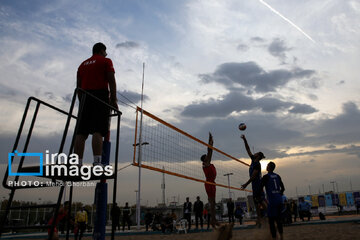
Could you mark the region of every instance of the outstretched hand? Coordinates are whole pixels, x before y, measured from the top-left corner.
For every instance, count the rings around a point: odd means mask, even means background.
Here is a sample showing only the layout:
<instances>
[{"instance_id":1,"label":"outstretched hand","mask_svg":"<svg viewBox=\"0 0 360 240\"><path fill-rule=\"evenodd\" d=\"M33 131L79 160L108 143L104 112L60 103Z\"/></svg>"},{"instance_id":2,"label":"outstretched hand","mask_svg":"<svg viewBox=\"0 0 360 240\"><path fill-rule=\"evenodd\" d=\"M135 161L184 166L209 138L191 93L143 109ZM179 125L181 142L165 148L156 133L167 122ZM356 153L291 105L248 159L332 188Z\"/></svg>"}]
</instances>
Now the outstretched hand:
<instances>
[{"instance_id":1,"label":"outstretched hand","mask_svg":"<svg viewBox=\"0 0 360 240\"><path fill-rule=\"evenodd\" d=\"M212 146L213 146L213 138L211 133L209 131L209 143L208 144Z\"/></svg>"}]
</instances>

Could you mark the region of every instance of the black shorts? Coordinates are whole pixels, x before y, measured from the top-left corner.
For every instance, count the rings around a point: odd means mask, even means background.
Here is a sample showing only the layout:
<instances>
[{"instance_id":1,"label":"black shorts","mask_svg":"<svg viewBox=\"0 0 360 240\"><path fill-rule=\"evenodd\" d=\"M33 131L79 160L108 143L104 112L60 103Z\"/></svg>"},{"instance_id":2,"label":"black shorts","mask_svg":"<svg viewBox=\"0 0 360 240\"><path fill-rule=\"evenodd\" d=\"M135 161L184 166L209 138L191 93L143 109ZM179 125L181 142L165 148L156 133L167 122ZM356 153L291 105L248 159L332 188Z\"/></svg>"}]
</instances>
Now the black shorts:
<instances>
[{"instance_id":1,"label":"black shorts","mask_svg":"<svg viewBox=\"0 0 360 240\"><path fill-rule=\"evenodd\" d=\"M78 120L81 119L78 123L78 127L77 134L87 135L92 134L97 132L104 136L108 133L109 129L109 119L110 109L105 105L101 102L94 98L86 94L84 105L83 103L83 109L79 108L78 116ZM85 90L101 100L109 105L109 94L108 90ZM80 99L80 101L80 107L82 104Z\"/></svg>"}]
</instances>

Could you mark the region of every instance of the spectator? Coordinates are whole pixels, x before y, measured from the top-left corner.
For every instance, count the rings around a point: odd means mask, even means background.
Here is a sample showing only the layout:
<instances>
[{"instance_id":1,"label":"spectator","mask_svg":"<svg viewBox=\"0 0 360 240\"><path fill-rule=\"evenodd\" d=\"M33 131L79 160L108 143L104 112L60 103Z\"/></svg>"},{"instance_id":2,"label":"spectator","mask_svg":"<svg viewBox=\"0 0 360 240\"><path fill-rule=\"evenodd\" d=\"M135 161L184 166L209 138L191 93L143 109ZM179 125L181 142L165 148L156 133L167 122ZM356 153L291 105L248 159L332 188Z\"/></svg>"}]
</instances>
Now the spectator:
<instances>
[{"instance_id":1,"label":"spectator","mask_svg":"<svg viewBox=\"0 0 360 240\"><path fill-rule=\"evenodd\" d=\"M240 225L242 225L243 216L244 212L240 205L237 205L235 212L235 216L239 221Z\"/></svg>"},{"instance_id":2,"label":"spectator","mask_svg":"<svg viewBox=\"0 0 360 240\"><path fill-rule=\"evenodd\" d=\"M118 205L116 204L118 203L114 203L114 205L111 211L112 221L112 227L114 230L115 231L117 227L120 232L120 217L121 211Z\"/></svg>"},{"instance_id":3,"label":"spectator","mask_svg":"<svg viewBox=\"0 0 360 240\"><path fill-rule=\"evenodd\" d=\"M168 213L162 217L161 225L161 229L163 233L165 233L167 229L170 233L173 232L174 227L173 224L173 219L170 213Z\"/></svg>"},{"instance_id":4,"label":"spectator","mask_svg":"<svg viewBox=\"0 0 360 240\"><path fill-rule=\"evenodd\" d=\"M195 219L196 229L198 229L198 224L200 218L200 225L202 230L203 228L203 212L204 208L203 206L203 202L201 201L199 196L197 196L197 200L194 204L194 206L193 210L195 214Z\"/></svg>"},{"instance_id":5,"label":"spectator","mask_svg":"<svg viewBox=\"0 0 360 240\"><path fill-rule=\"evenodd\" d=\"M298 207L295 201L293 199L291 202L290 208L291 206L291 212L293 216L294 214L294 222L296 222L296 219L298 215Z\"/></svg>"},{"instance_id":6,"label":"spectator","mask_svg":"<svg viewBox=\"0 0 360 240\"><path fill-rule=\"evenodd\" d=\"M83 234L86 229L86 228L88 221L88 217L87 212L86 212L84 207L82 207L76 214L75 220L75 224L77 224L78 231L75 234L75 240L81 240L83 236Z\"/></svg>"},{"instance_id":7,"label":"spectator","mask_svg":"<svg viewBox=\"0 0 360 240\"><path fill-rule=\"evenodd\" d=\"M185 218L188 222L188 230L192 229L191 228L191 216L192 208L192 204L193 203L189 202L189 196L188 198L187 196L186 201L183 206L183 212L184 220Z\"/></svg>"},{"instance_id":8,"label":"spectator","mask_svg":"<svg viewBox=\"0 0 360 240\"><path fill-rule=\"evenodd\" d=\"M131 220L130 221L131 210L129 206L128 207L128 202L126 202L125 206L122 210L122 226L123 230L122 228L123 232L125 228L125 224L129 225L128 226L128 230L130 230Z\"/></svg>"},{"instance_id":9,"label":"spectator","mask_svg":"<svg viewBox=\"0 0 360 240\"><path fill-rule=\"evenodd\" d=\"M148 228L151 224L153 220L153 215L148 208L146 211L145 218L144 216L145 220L146 231L148 231Z\"/></svg>"},{"instance_id":10,"label":"spectator","mask_svg":"<svg viewBox=\"0 0 360 240\"><path fill-rule=\"evenodd\" d=\"M310 208L311 210L311 205L306 201L304 201L304 198L300 198L299 201L300 201L299 204L298 208L299 210L299 216L302 221L304 221L304 217L307 217L309 222L310 220L311 215Z\"/></svg>"},{"instance_id":11,"label":"spectator","mask_svg":"<svg viewBox=\"0 0 360 240\"><path fill-rule=\"evenodd\" d=\"M234 201L233 203L232 198L229 198L228 203L227 201L227 205L228 213L229 223L233 222L234 224Z\"/></svg>"}]
</instances>

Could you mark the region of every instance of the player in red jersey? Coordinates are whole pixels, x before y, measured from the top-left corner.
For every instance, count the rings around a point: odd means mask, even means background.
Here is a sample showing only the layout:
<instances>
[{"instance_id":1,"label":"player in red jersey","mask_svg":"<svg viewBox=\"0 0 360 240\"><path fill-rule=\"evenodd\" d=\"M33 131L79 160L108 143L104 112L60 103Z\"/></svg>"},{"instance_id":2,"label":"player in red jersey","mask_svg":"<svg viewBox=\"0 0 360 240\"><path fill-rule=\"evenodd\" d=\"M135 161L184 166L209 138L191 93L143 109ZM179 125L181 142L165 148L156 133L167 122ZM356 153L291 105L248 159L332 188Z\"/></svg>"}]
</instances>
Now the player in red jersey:
<instances>
[{"instance_id":1,"label":"player in red jersey","mask_svg":"<svg viewBox=\"0 0 360 240\"><path fill-rule=\"evenodd\" d=\"M106 47L103 43L96 43L93 47L93 55L79 66L77 73L77 87L82 89L104 102L118 109L116 91L115 71L111 59L107 58ZM83 106L81 113L80 120L78 118L78 128L75 140L74 151L79 157L81 165L85 146L85 142L89 134L93 135L92 140L92 144L94 159L94 165L101 163L102 147L103 137L108 133L109 127L109 117L110 109L104 104L88 95L83 96L81 91L78 91L78 97Z\"/></svg>"},{"instance_id":2,"label":"player in red jersey","mask_svg":"<svg viewBox=\"0 0 360 240\"><path fill-rule=\"evenodd\" d=\"M207 154L202 155L201 158L203 169L206 179L207 182L215 183L216 175L217 175L215 165L211 164L212 152L212 148L208 147ZM215 209L216 185L205 183L205 189L208 196L208 200L210 204L211 225L214 227L219 224L216 220L215 213ZM208 144L213 147L213 138L210 132L209 135L209 139Z\"/></svg>"}]
</instances>

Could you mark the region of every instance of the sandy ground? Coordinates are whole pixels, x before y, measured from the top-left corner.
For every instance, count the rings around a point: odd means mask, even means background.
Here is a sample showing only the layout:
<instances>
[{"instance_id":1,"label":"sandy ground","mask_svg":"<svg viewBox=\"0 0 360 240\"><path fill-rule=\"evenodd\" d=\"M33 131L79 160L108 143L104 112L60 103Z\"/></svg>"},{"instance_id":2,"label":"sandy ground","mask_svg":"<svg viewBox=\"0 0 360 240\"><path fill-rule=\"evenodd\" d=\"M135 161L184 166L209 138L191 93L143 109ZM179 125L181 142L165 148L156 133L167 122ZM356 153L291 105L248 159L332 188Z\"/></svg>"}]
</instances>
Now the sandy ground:
<instances>
[{"instance_id":1,"label":"sandy ground","mask_svg":"<svg viewBox=\"0 0 360 240\"><path fill-rule=\"evenodd\" d=\"M335 224L325 224L289 226L284 228L284 239L293 240L353 240L360 239L360 223L337 223ZM156 239L167 240L215 240L216 238L215 232L201 232L203 233L180 234L162 234L122 236L116 236L116 240L152 240ZM259 229L233 229L233 240L264 240L271 239L268 227L267 225ZM86 237L85 240L91 240L91 237ZM110 236L105 239L110 239Z\"/></svg>"},{"instance_id":2,"label":"sandy ground","mask_svg":"<svg viewBox=\"0 0 360 240\"><path fill-rule=\"evenodd\" d=\"M346 216L327 216L327 221L325 222L320 221L316 218L313 218L311 222L298 223L287 226L284 227L284 239L289 240L360 240L360 220L359 215L350 215ZM138 234L133 230L126 235L122 231L120 235L115 236L115 240L153 240L157 239L164 240L216 240L217 232L203 232L183 234L176 233L170 234L166 234L150 232L149 233L141 232ZM266 240L271 239L269 227L267 223L259 229L251 228L245 226L239 227L238 223L237 223L233 232L232 240ZM23 235L25 239L29 240L34 239L40 239L44 240L47 233L43 233L44 238L39 236L32 238L31 234ZM18 239L22 239L20 235L8 235L6 239L14 238ZM92 238L88 235L82 239L85 240L92 240ZM111 240L110 235L105 240ZM252 222L247 222L247 224L255 224ZM70 235L70 239L74 239L74 237ZM61 240L65 239L65 237L60 237Z\"/></svg>"}]
</instances>

